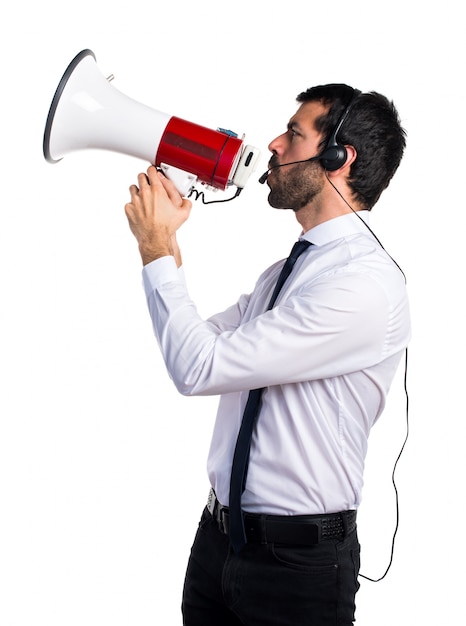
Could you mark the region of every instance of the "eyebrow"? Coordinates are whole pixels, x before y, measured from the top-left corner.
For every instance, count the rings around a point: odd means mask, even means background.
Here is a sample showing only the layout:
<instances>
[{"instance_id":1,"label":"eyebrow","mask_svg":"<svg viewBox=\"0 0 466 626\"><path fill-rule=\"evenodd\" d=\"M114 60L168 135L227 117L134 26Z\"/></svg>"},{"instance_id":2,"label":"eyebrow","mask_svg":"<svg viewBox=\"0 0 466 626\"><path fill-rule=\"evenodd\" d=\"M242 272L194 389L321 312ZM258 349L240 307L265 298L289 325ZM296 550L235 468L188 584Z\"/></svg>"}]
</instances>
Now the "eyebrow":
<instances>
[{"instance_id":1,"label":"eyebrow","mask_svg":"<svg viewBox=\"0 0 466 626\"><path fill-rule=\"evenodd\" d=\"M289 122L288 121L287 128L289 130L297 130L301 131L302 130L298 122L297 122L293 120Z\"/></svg>"}]
</instances>

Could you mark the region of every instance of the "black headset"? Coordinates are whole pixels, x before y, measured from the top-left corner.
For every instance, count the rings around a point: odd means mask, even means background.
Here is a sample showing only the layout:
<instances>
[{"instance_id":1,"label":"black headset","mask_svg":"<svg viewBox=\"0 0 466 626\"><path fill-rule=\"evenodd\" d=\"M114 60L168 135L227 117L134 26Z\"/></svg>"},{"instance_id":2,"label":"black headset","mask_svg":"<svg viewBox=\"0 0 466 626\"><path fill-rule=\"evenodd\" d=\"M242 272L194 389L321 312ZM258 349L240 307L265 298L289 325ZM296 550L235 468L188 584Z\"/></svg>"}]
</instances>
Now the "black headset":
<instances>
[{"instance_id":1,"label":"black headset","mask_svg":"<svg viewBox=\"0 0 466 626\"><path fill-rule=\"evenodd\" d=\"M339 144L337 140L337 136L343 124L362 91L353 88L353 95L336 125L322 153L308 159L279 164L271 166L259 179L260 184L265 184L269 174L273 169L298 163L303 163L311 161L321 161L323 168L327 171L335 171L342 167L345 163L347 158L347 151L344 145Z\"/></svg>"},{"instance_id":2,"label":"black headset","mask_svg":"<svg viewBox=\"0 0 466 626\"><path fill-rule=\"evenodd\" d=\"M332 133L323 152L319 158L326 171L336 171L345 164L347 157L347 151L344 145L339 144L337 140L337 136L343 124L354 105L361 92L360 90L354 89L352 98L341 116Z\"/></svg>"}]
</instances>

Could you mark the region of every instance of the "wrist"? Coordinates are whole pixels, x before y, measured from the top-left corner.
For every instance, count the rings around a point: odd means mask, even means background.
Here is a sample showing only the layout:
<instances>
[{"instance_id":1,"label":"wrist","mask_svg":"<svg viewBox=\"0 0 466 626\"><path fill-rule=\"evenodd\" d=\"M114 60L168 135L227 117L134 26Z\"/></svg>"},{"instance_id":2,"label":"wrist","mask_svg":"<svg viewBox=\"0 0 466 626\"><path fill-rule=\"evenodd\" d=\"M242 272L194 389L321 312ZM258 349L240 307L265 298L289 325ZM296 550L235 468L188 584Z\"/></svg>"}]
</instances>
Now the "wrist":
<instances>
[{"instance_id":1,"label":"wrist","mask_svg":"<svg viewBox=\"0 0 466 626\"><path fill-rule=\"evenodd\" d=\"M144 266L153 261L166 256L174 256L174 255L170 245L166 244L165 245L149 246L140 246L139 250L142 262Z\"/></svg>"},{"instance_id":2,"label":"wrist","mask_svg":"<svg viewBox=\"0 0 466 626\"><path fill-rule=\"evenodd\" d=\"M165 229L158 228L141 233L138 238L139 252L144 266L151 262L165 256L169 256L173 255L173 248L169 232Z\"/></svg>"}]
</instances>

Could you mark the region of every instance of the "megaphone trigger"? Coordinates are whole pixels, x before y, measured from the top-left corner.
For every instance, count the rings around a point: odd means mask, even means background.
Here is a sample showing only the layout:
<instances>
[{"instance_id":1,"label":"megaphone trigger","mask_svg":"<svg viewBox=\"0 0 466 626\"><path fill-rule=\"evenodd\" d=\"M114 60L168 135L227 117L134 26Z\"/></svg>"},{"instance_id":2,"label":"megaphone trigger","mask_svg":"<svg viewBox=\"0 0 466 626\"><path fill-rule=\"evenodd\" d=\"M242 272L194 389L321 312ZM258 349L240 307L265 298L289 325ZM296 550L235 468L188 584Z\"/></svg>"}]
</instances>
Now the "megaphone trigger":
<instances>
[{"instance_id":1,"label":"megaphone trigger","mask_svg":"<svg viewBox=\"0 0 466 626\"><path fill-rule=\"evenodd\" d=\"M183 196L188 196L197 181L197 177L190 173L164 163L161 163L158 169L168 178L174 183L179 192Z\"/></svg>"}]
</instances>

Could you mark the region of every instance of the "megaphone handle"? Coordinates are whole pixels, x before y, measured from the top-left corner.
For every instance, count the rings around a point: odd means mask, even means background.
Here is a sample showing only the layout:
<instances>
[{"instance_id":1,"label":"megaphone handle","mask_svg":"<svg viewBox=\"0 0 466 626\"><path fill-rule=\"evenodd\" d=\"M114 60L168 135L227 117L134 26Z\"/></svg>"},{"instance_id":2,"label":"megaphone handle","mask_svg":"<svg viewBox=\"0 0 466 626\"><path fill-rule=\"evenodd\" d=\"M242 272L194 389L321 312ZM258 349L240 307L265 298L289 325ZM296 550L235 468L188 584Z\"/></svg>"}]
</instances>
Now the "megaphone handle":
<instances>
[{"instance_id":1,"label":"megaphone handle","mask_svg":"<svg viewBox=\"0 0 466 626\"><path fill-rule=\"evenodd\" d=\"M193 174L182 170L173 166L168 165L164 163L160 163L160 168L165 176L172 181L179 192L183 196L187 196L197 182L198 178Z\"/></svg>"}]
</instances>

